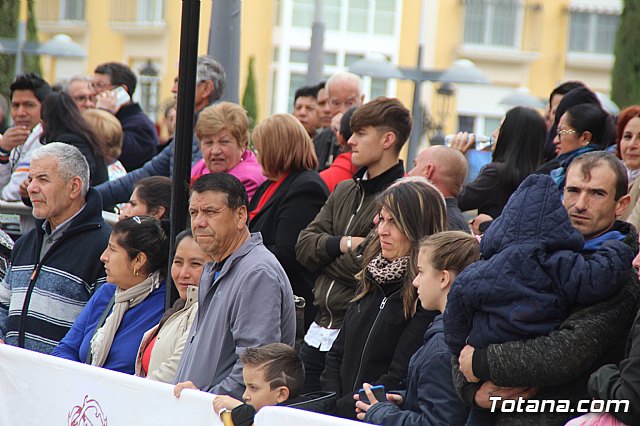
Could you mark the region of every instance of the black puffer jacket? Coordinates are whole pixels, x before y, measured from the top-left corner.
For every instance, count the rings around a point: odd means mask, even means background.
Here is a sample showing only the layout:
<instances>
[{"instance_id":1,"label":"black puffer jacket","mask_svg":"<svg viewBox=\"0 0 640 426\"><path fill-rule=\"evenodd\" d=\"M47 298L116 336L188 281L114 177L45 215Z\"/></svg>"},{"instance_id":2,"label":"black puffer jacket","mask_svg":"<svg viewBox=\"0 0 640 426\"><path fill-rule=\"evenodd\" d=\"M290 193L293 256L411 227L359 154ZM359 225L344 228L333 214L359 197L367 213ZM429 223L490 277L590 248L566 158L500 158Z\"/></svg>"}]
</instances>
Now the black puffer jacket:
<instances>
[{"instance_id":1,"label":"black puffer jacket","mask_svg":"<svg viewBox=\"0 0 640 426\"><path fill-rule=\"evenodd\" d=\"M326 358L325 369L321 378L322 390L336 393L338 398L336 415L343 417L355 419L355 401L352 396L362 387L363 382L382 385L388 390L404 389L410 358L422 344L425 331L438 312L426 311L420 307L411 319L405 319L401 291L403 280L385 283L384 287L375 284L366 296L352 304L347 311L341 330Z\"/></svg>"}]
</instances>

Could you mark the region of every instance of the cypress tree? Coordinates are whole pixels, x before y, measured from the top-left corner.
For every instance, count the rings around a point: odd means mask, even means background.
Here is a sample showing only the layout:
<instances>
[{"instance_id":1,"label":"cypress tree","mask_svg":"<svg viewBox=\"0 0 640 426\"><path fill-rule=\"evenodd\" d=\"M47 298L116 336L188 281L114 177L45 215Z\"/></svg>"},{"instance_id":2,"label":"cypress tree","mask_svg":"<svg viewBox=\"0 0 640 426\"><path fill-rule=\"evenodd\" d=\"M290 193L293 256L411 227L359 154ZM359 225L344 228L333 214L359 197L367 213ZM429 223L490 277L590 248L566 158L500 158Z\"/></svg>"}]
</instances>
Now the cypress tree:
<instances>
[{"instance_id":1,"label":"cypress tree","mask_svg":"<svg viewBox=\"0 0 640 426\"><path fill-rule=\"evenodd\" d=\"M250 130L253 130L256 124L258 116L256 85L254 71L254 58L253 56L249 58L247 81L242 99L242 105L247 112L250 123Z\"/></svg>"},{"instance_id":2,"label":"cypress tree","mask_svg":"<svg viewBox=\"0 0 640 426\"><path fill-rule=\"evenodd\" d=\"M640 20L640 0L624 0L624 8L621 16L616 38L616 43L614 49L615 61L612 73L612 88L611 97L614 102L622 108L631 105L640 103L640 59L637 55L637 47L640 46L640 28L637 27Z\"/></svg>"},{"instance_id":3,"label":"cypress tree","mask_svg":"<svg viewBox=\"0 0 640 426\"><path fill-rule=\"evenodd\" d=\"M14 39L17 35L18 7L18 3L14 0L0 0L0 37L9 38ZM8 99L9 95L9 87L14 78L15 68L15 55L11 53L7 54L0 54L0 93Z\"/></svg>"}]
</instances>

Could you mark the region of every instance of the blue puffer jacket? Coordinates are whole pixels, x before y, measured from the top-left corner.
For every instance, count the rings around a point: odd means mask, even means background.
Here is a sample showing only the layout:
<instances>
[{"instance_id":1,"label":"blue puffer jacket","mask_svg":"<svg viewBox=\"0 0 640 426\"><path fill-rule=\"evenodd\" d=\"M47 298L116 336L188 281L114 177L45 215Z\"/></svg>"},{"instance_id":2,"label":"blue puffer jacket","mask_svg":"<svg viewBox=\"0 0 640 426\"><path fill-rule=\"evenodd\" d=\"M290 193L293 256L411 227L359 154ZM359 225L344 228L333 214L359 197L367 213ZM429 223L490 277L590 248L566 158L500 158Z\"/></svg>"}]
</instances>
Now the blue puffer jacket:
<instances>
[{"instance_id":1,"label":"blue puffer jacket","mask_svg":"<svg viewBox=\"0 0 640 426\"><path fill-rule=\"evenodd\" d=\"M549 176L533 175L527 178L509 200L501 216L495 220L484 235L481 244L482 260L469 266L457 277L449 294L447 307L444 317L445 339L456 356L467 343L479 349L491 344L524 339L546 334L558 327L574 308L593 304L618 294L624 281L620 278L630 270L634 254L621 240L625 236L617 232L611 232L610 239L606 241L592 254L586 257L581 252L585 243L583 236L572 226L555 182Z\"/></svg>"}]
</instances>

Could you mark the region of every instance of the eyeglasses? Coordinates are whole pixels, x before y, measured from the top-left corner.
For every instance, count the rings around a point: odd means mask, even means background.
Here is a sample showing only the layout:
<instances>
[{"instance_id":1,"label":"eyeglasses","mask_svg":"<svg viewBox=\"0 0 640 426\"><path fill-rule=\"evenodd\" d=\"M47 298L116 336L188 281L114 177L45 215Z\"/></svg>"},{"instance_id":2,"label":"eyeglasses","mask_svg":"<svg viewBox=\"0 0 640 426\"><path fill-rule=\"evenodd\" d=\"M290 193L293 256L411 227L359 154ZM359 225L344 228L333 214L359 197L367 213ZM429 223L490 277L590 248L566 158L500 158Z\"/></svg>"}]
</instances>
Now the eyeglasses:
<instances>
[{"instance_id":1,"label":"eyeglasses","mask_svg":"<svg viewBox=\"0 0 640 426\"><path fill-rule=\"evenodd\" d=\"M101 92L108 89L113 89L115 85L111 84L106 84L100 81L94 81L92 82L91 83L91 87L94 91Z\"/></svg>"},{"instance_id":2,"label":"eyeglasses","mask_svg":"<svg viewBox=\"0 0 640 426\"><path fill-rule=\"evenodd\" d=\"M84 95L79 95L74 97L73 96L74 101L79 102L86 102L90 101L91 102L95 102L95 98L94 96Z\"/></svg>"},{"instance_id":3,"label":"eyeglasses","mask_svg":"<svg viewBox=\"0 0 640 426\"><path fill-rule=\"evenodd\" d=\"M563 129L557 131L557 135L560 139L563 136L573 134L578 134L579 132L575 130L571 129Z\"/></svg>"}]
</instances>

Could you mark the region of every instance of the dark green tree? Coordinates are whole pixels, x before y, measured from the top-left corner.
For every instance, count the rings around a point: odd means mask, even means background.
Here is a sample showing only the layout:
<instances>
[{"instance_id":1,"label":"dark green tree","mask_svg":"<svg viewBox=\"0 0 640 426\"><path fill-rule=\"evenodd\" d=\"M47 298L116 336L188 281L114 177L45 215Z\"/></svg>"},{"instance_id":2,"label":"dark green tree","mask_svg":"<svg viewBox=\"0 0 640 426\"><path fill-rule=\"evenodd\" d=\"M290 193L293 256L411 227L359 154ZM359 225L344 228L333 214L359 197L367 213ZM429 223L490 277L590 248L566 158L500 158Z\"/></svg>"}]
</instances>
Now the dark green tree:
<instances>
[{"instance_id":1,"label":"dark green tree","mask_svg":"<svg viewBox=\"0 0 640 426\"><path fill-rule=\"evenodd\" d=\"M19 1L13 0L0 0L0 37L15 39L17 35L19 8ZM0 54L0 94L8 98L9 92L9 87L15 76L15 54ZM31 0L28 3L27 40L34 41L38 40L35 10L35 1ZM32 71L41 74L40 58L39 55L27 55L24 55L24 68L25 72Z\"/></svg>"},{"instance_id":2,"label":"dark green tree","mask_svg":"<svg viewBox=\"0 0 640 426\"><path fill-rule=\"evenodd\" d=\"M637 57L637 47L640 46L640 28L637 26L640 21L640 0L624 0L624 8L621 16L616 38L616 43L614 49L615 61L612 73L612 88L611 97L621 108L640 103L640 57Z\"/></svg>"},{"instance_id":3,"label":"dark green tree","mask_svg":"<svg viewBox=\"0 0 640 426\"><path fill-rule=\"evenodd\" d=\"M32 41L38 41L37 17L35 11L35 0L29 0L28 5L27 37L27 40ZM40 55L34 55L26 54L24 60L24 66L25 72L34 72L42 76L42 71L41 66ZM49 82L50 84L54 84L56 82Z\"/></svg>"},{"instance_id":4,"label":"dark green tree","mask_svg":"<svg viewBox=\"0 0 640 426\"><path fill-rule=\"evenodd\" d=\"M18 8L18 2L14 0L0 0L0 37L9 38L15 38L17 34ZM9 91L9 87L14 78L15 68L15 55L11 54L0 54L0 93L8 99Z\"/></svg>"},{"instance_id":5,"label":"dark green tree","mask_svg":"<svg viewBox=\"0 0 640 426\"><path fill-rule=\"evenodd\" d=\"M256 124L258 116L258 111L256 85L254 71L254 57L250 57L248 67L248 75L242 99L242 105L247 112L250 122L250 128L252 131Z\"/></svg>"}]
</instances>

